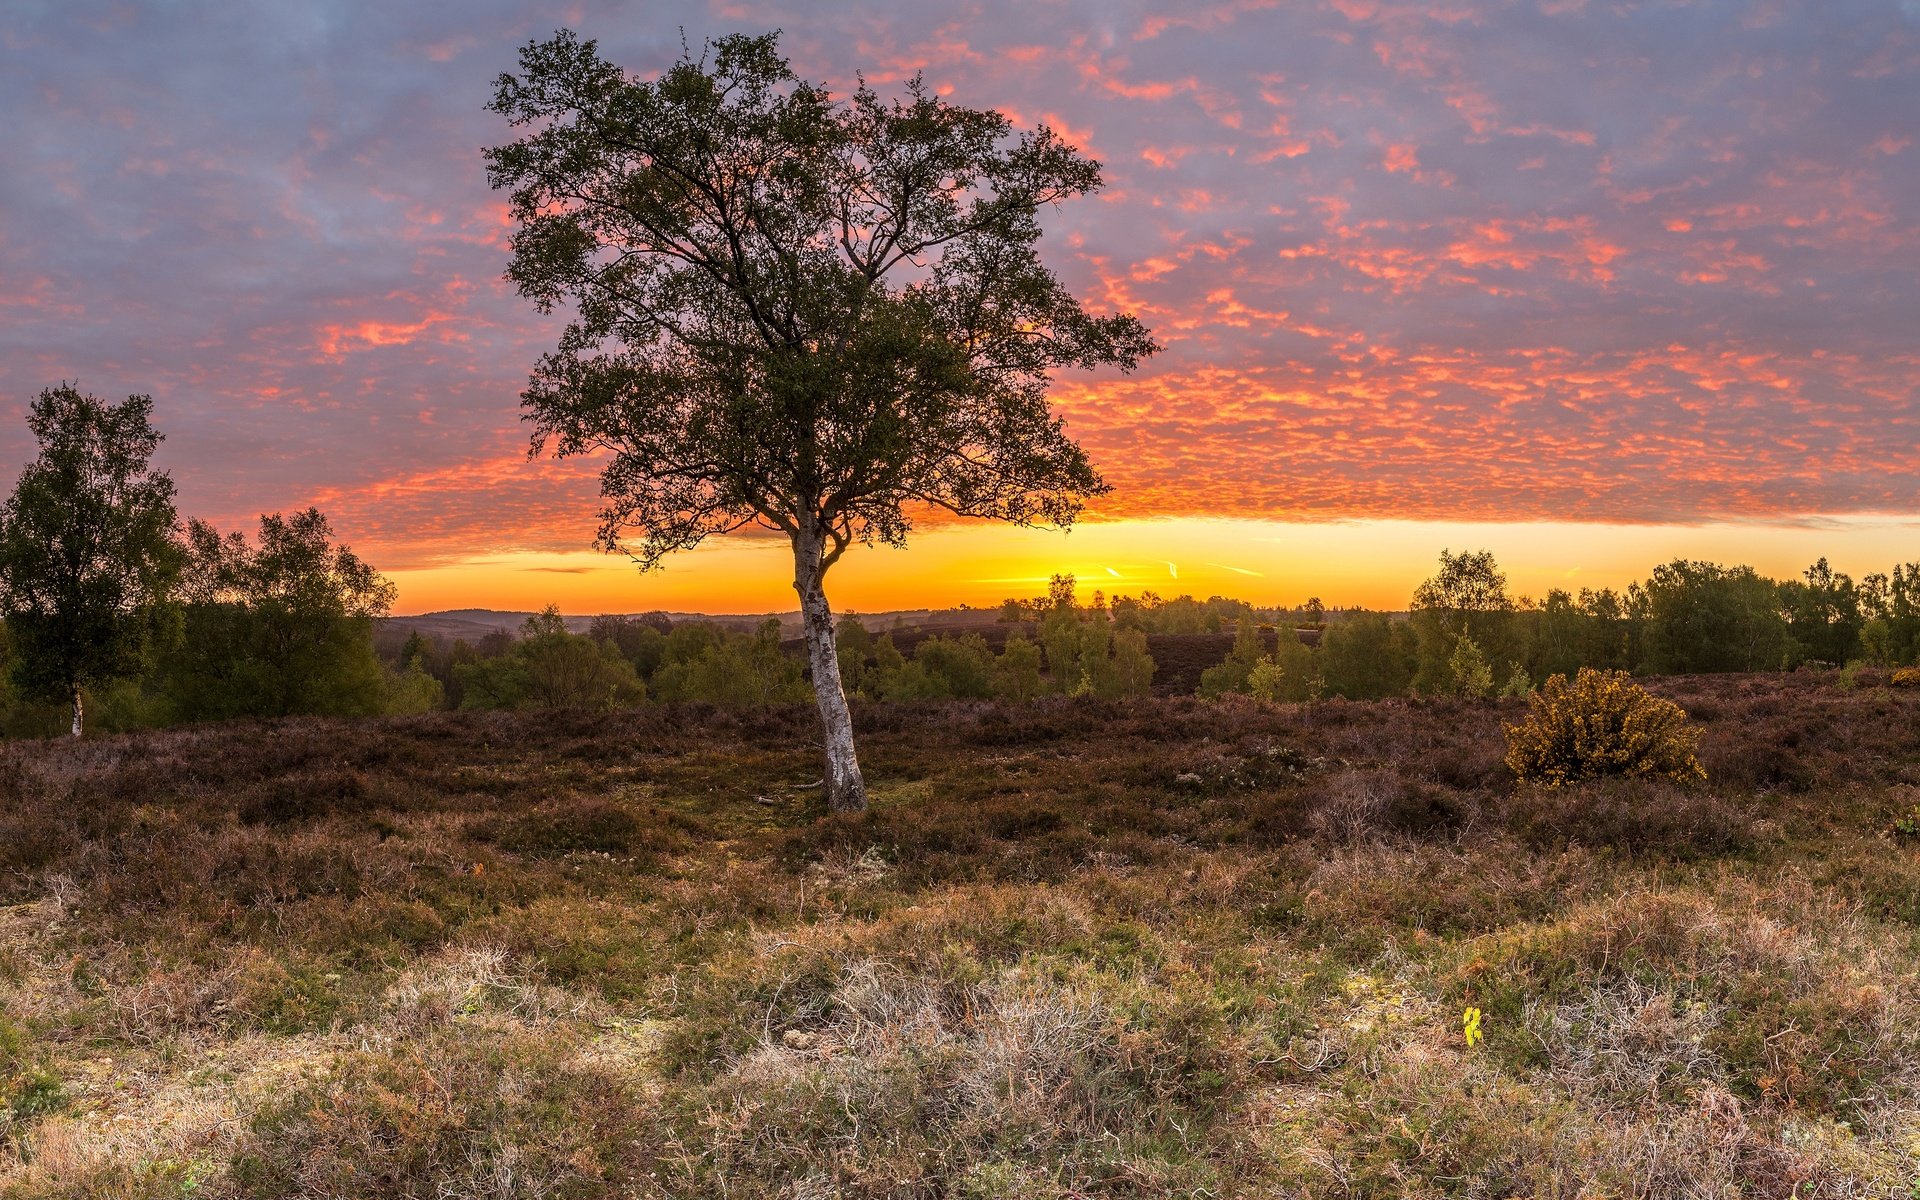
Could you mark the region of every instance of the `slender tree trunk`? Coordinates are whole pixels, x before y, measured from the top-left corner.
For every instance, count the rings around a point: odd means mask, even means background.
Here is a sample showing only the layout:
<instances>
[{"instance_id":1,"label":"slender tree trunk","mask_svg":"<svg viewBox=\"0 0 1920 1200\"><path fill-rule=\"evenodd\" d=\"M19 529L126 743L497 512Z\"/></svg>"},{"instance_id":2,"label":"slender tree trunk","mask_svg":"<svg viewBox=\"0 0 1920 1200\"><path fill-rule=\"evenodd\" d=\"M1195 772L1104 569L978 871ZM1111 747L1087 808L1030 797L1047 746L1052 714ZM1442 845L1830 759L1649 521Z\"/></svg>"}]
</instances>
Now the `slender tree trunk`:
<instances>
[{"instance_id":1,"label":"slender tree trunk","mask_svg":"<svg viewBox=\"0 0 1920 1200\"><path fill-rule=\"evenodd\" d=\"M83 724L83 702L81 688L75 684L72 694L72 711L71 737L78 738L82 736Z\"/></svg>"},{"instance_id":2,"label":"slender tree trunk","mask_svg":"<svg viewBox=\"0 0 1920 1200\"><path fill-rule=\"evenodd\" d=\"M800 598L803 628L812 670L812 681L824 734L824 781L830 807L837 812L862 812L867 806L866 789L854 746L852 722L840 673L832 614L823 587L823 540L817 534L803 533L794 542L796 566L795 586Z\"/></svg>"}]
</instances>

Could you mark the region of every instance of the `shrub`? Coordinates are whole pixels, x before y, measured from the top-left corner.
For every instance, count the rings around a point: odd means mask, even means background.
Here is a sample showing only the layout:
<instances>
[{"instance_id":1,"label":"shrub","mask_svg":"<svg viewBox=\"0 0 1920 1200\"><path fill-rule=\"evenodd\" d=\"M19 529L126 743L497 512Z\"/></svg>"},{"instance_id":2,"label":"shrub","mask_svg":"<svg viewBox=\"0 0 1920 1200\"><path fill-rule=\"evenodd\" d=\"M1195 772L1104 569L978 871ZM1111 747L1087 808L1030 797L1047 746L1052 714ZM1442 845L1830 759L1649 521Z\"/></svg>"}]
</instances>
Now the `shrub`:
<instances>
[{"instance_id":1,"label":"shrub","mask_svg":"<svg viewBox=\"0 0 1920 1200\"><path fill-rule=\"evenodd\" d=\"M1252 671L1266 655L1264 642L1255 623L1250 620L1242 620L1231 649L1226 659L1202 672L1197 693L1204 698L1215 699L1229 693L1249 693Z\"/></svg>"},{"instance_id":2,"label":"shrub","mask_svg":"<svg viewBox=\"0 0 1920 1200\"><path fill-rule=\"evenodd\" d=\"M1664 777L1679 782L1706 778L1694 753L1700 736L1677 704L1651 696L1624 673L1581 669L1571 685L1564 675L1554 675L1530 701L1531 712L1525 722L1505 727L1508 746L1505 763L1521 781L1540 781L1556 787L1577 779L1608 775Z\"/></svg>"},{"instance_id":3,"label":"shrub","mask_svg":"<svg viewBox=\"0 0 1920 1200\"><path fill-rule=\"evenodd\" d=\"M1735 852L1750 844L1753 831L1745 815L1725 797L1703 789L1685 789L1665 778L1612 778L1584 780L1564 787L1519 789L1501 805L1500 816L1506 827L1528 845L1545 851L1573 846L1603 847L1631 854L1652 854L1687 860Z\"/></svg>"},{"instance_id":4,"label":"shrub","mask_svg":"<svg viewBox=\"0 0 1920 1200\"><path fill-rule=\"evenodd\" d=\"M1904 667L1892 673L1891 682L1893 686L1903 688L1920 688L1920 667Z\"/></svg>"},{"instance_id":5,"label":"shrub","mask_svg":"<svg viewBox=\"0 0 1920 1200\"><path fill-rule=\"evenodd\" d=\"M1248 677L1249 692L1258 699L1272 702L1284 699L1284 688L1286 681L1286 671L1269 656L1263 656L1254 666Z\"/></svg>"},{"instance_id":6,"label":"shrub","mask_svg":"<svg viewBox=\"0 0 1920 1200\"><path fill-rule=\"evenodd\" d=\"M1531 678L1524 665L1516 661L1510 661L1508 680L1499 693L1504 697L1513 698L1524 698L1532 694Z\"/></svg>"},{"instance_id":7,"label":"shrub","mask_svg":"<svg viewBox=\"0 0 1920 1200\"><path fill-rule=\"evenodd\" d=\"M1920 803L1910 807L1903 813L1895 818L1890 828L1891 834L1903 838L1920 838Z\"/></svg>"},{"instance_id":8,"label":"shrub","mask_svg":"<svg viewBox=\"0 0 1920 1200\"><path fill-rule=\"evenodd\" d=\"M1469 635L1463 634L1458 638L1448 664L1452 682L1452 694L1463 697L1480 698L1491 696L1494 691L1492 670L1478 644Z\"/></svg>"}]
</instances>

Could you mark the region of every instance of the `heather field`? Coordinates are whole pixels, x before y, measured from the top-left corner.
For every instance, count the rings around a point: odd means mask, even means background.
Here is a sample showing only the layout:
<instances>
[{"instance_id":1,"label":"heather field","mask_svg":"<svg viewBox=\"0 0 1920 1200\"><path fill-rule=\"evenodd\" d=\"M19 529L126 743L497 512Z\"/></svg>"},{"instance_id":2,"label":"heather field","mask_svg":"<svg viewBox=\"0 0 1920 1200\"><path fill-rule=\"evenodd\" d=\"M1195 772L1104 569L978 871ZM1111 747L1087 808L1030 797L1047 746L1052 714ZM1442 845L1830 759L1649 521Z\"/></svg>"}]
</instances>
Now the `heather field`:
<instances>
[{"instance_id":1,"label":"heather field","mask_svg":"<svg viewBox=\"0 0 1920 1200\"><path fill-rule=\"evenodd\" d=\"M290 719L0 747L0 1191L9 1197L311 1196L316 1197L1813 1197L1920 1196L1920 697L1866 672L1651 680L1701 722L1705 786L1619 781L1546 790L1516 785L1501 757L1523 701L1439 700L1283 705L1176 698L857 706L874 807L856 818L824 815L811 706L753 710L663 706L609 715L462 712L361 720Z\"/></svg>"}]
</instances>

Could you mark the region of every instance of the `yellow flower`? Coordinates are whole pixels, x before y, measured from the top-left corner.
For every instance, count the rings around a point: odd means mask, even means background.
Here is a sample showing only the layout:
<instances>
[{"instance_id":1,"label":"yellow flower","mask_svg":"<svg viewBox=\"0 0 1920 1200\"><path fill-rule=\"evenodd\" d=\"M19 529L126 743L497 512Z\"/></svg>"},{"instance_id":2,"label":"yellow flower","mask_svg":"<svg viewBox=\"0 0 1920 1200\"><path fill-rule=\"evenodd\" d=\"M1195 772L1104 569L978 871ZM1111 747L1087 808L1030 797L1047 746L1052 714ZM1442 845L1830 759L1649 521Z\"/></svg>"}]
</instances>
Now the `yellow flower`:
<instances>
[{"instance_id":1,"label":"yellow flower","mask_svg":"<svg viewBox=\"0 0 1920 1200\"><path fill-rule=\"evenodd\" d=\"M1476 1007L1467 1007L1463 1015L1463 1028L1466 1044L1471 1047L1483 1039L1481 1028L1482 1011Z\"/></svg>"}]
</instances>

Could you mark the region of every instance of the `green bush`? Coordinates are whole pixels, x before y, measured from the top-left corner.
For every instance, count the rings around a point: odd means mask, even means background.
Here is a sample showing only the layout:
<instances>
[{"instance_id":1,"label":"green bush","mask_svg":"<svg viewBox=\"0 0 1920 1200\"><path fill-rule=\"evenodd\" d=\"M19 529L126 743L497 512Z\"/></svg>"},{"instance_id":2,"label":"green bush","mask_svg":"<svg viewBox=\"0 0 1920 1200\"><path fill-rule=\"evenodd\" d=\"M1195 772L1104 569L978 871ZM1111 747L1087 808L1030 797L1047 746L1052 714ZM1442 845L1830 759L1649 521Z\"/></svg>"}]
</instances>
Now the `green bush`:
<instances>
[{"instance_id":1,"label":"green bush","mask_svg":"<svg viewBox=\"0 0 1920 1200\"><path fill-rule=\"evenodd\" d=\"M1469 635L1461 634L1448 661L1448 672L1452 682L1451 690L1454 695L1471 698L1484 698L1493 694L1494 688L1492 670L1478 644Z\"/></svg>"},{"instance_id":2,"label":"green bush","mask_svg":"<svg viewBox=\"0 0 1920 1200\"><path fill-rule=\"evenodd\" d=\"M1662 777L1681 782L1705 779L1705 773L1695 756L1699 735L1679 705L1652 696L1623 673L1582 668L1571 685L1563 674L1552 676L1530 700L1531 713L1522 724L1505 726L1508 748L1505 761L1517 778L1556 787L1578 779L1611 775Z\"/></svg>"}]
</instances>

